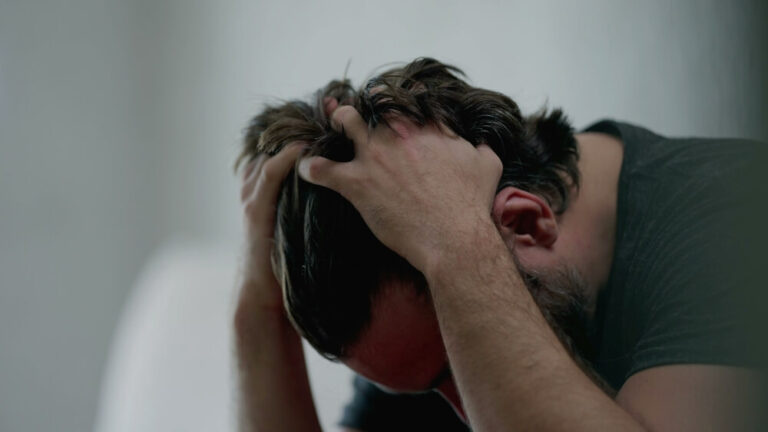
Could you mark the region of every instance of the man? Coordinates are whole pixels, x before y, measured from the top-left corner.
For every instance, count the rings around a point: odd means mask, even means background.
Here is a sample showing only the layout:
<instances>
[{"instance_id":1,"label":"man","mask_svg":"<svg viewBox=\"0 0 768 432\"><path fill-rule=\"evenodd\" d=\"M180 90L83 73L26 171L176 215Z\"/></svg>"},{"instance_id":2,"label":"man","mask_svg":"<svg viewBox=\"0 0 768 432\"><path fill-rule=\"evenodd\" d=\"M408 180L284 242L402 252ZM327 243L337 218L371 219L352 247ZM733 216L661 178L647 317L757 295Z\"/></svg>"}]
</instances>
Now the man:
<instances>
[{"instance_id":1,"label":"man","mask_svg":"<svg viewBox=\"0 0 768 432\"><path fill-rule=\"evenodd\" d=\"M320 92L314 106L296 102L266 109L250 126L243 155L248 160L242 192L249 243L242 292L235 321L243 394L243 424L258 430L318 430L298 334L325 356L344 363L377 386L357 380L357 394L342 423L359 431L463 428L427 395L414 395L435 389L474 430L746 430L757 427L759 344L747 299L755 285L750 245L763 239L758 223L747 236L737 229L758 213L747 185L762 153L760 144L741 141L669 140L628 124L604 121L575 136L560 111L524 118L509 97L465 84L456 69L431 59L418 59L407 66L381 74L357 94L346 83L334 82Z\"/></svg>"}]
</instances>

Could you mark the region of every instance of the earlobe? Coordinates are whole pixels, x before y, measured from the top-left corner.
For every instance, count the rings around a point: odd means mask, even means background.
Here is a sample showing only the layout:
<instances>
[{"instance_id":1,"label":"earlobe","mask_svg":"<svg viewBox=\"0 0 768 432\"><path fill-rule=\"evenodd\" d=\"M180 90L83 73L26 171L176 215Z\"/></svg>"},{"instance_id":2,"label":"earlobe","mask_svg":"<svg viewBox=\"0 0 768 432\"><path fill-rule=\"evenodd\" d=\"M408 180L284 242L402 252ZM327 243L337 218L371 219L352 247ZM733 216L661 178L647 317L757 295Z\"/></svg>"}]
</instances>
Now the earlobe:
<instances>
[{"instance_id":1,"label":"earlobe","mask_svg":"<svg viewBox=\"0 0 768 432\"><path fill-rule=\"evenodd\" d=\"M553 211L546 201L538 196L514 187L507 187L498 192L494 200L493 211L493 217L497 227L502 236L510 246L536 246L549 248L558 238L558 225Z\"/></svg>"}]
</instances>

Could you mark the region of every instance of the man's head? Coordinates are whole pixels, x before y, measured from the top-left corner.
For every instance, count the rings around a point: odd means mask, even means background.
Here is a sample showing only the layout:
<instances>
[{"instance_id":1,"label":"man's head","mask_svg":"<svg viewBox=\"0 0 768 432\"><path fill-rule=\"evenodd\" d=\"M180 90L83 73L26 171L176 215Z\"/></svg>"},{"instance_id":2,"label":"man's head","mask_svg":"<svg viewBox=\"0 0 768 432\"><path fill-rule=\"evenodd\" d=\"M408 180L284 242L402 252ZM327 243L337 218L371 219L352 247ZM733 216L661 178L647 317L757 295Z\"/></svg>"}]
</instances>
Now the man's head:
<instances>
[{"instance_id":1,"label":"man's head","mask_svg":"<svg viewBox=\"0 0 768 432\"><path fill-rule=\"evenodd\" d=\"M445 356L424 276L403 259L380 243L371 232L353 206L334 191L304 182L294 172L283 184L278 204L274 264L276 275L283 288L286 311L300 333L325 357L343 361L382 384L400 390L424 390L445 370ZM329 97L355 107L372 128L385 123L391 115L401 115L420 125L440 123L473 144L485 143L497 153L504 166L492 214L511 249L517 245L547 247L557 239L556 215L567 210L570 194L579 182L577 146L571 128L560 111L525 118L512 100L498 92L472 87L462 79L460 70L431 59L421 59L373 78L357 92L347 81L333 81L318 92L311 104L297 100L266 108L248 127L242 159L250 159L261 153L274 154L291 141L309 142L308 153L346 162L354 157L353 143L332 129L322 101ZM565 274L572 283L573 273L564 268L551 272L521 271L551 324L572 319L574 307L573 287L552 289Z\"/></svg>"}]
</instances>

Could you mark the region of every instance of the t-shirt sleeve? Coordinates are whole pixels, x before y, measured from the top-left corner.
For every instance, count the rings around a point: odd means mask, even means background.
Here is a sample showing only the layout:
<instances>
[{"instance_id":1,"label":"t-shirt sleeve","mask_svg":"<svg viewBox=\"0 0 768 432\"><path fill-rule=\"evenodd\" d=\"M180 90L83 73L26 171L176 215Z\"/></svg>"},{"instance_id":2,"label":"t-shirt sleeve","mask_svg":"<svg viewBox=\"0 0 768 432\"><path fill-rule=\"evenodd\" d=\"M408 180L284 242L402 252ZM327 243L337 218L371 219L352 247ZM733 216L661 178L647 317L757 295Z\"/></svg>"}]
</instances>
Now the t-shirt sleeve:
<instances>
[{"instance_id":1,"label":"t-shirt sleeve","mask_svg":"<svg viewBox=\"0 0 768 432\"><path fill-rule=\"evenodd\" d=\"M425 431L432 430L464 432L469 430L459 418L447 402L439 395L433 392L417 394L397 394L385 392L370 382L356 375L353 381L353 398L345 408L339 425L367 432L391 431Z\"/></svg>"}]
</instances>

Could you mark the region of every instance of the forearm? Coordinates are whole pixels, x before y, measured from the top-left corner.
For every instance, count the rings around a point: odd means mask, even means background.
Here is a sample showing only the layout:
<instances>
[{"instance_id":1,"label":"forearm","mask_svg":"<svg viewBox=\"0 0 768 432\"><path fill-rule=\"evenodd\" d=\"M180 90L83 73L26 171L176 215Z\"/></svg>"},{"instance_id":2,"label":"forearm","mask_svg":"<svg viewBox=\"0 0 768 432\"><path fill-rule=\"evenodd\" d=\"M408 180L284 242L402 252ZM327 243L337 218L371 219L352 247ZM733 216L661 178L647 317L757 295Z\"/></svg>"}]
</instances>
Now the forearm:
<instances>
[{"instance_id":1,"label":"forearm","mask_svg":"<svg viewBox=\"0 0 768 432\"><path fill-rule=\"evenodd\" d=\"M301 340L284 315L273 311L260 311L241 305L236 313L235 320L236 347L240 376L241 414L240 423L242 431L321 431L312 397L305 362Z\"/></svg>"},{"instance_id":2,"label":"forearm","mask_svg":"<svg viewBox=\"0 0 768 432\"><path fill-rule=\"evenodd\" d=\"M521 279L510 254L491 222L479 227L471 244L463 244L460 255L442 254L430 267L426 273L452 369L467 413L474 430L482 431L519 430L558 430L581 431L606 430L641 430L640 426L622 409L608 397L578 368L545 320Z\"/></svg>"}]
</instances>

